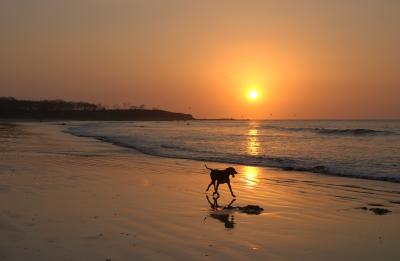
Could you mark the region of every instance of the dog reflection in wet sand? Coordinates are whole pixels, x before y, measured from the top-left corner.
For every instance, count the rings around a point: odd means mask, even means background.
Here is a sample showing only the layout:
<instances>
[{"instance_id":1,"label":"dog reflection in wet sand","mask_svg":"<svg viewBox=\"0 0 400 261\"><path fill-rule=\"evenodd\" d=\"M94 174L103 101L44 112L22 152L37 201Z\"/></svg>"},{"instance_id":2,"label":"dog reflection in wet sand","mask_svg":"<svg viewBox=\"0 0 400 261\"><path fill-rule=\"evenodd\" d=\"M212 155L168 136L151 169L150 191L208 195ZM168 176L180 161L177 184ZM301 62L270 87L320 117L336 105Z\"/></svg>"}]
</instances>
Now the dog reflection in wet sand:
<instances>
[{"instance_id":1,"label":"dog reflection in wet sand","mask_svg":"<svg viewBox=\"0 0 400 261\"><path fill-rule=\"evenodd\" d=\"M233 213L239 213L251 215L259 215L265 210L257 205L247 205L242 207L240 206L231 206L237 199L233 199L228 205L222 207L222 206L218 205L218 201L219 195L214 194L211 201L208 195L206 195L206 198L211 207L213 211L209 216L222 222L225 226L225 228L230 229L234 228L235 225Z\"/></svg>"},{"instance_id":2,"label":"dog reflection in wet sand","mask_svg":"<svg viewBox=\"0 0 400 261\"><path fill-rule=\"evenodd\" d=\"M234 228L235 223L234 220L234 215L233 215L226 211L230 209L232 204L234 203L236 199L232 199L232 200L227 206L223 207L219 206L218 203L218 196L212 198L213 202L209 199L208 195L206 195L207 200L209 203L213 212L209 216L220 221L220 222L224 223L225 228L230 229Z\"/></svg>"}]
</instances>

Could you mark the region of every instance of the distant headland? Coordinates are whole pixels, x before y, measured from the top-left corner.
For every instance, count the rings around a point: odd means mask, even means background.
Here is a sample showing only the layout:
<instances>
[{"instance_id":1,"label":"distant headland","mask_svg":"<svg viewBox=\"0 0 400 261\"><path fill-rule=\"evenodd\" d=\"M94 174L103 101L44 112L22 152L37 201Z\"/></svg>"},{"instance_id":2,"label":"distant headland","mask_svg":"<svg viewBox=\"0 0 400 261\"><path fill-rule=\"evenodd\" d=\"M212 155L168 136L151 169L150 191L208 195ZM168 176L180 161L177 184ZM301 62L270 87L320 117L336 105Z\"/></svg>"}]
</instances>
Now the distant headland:
<instances>
[{"instance_id":1,"label":"distant headland","mask_svg":"<svg viewBox=\"0 0 400 261\"><path fill-rule=\"evenodd\" d=\"M157 109L144 109L144 106L135 107L133 106L127 109L108 109L102 106L86 102L74 102L59 100L43 100L39 101L27 100L18 100L12 97L0 97L0 119L34 120L66 120L89 121L162 121L185 120L194 120L193 116L189 114L173 112Z\"/></svg>"}]
</instances>

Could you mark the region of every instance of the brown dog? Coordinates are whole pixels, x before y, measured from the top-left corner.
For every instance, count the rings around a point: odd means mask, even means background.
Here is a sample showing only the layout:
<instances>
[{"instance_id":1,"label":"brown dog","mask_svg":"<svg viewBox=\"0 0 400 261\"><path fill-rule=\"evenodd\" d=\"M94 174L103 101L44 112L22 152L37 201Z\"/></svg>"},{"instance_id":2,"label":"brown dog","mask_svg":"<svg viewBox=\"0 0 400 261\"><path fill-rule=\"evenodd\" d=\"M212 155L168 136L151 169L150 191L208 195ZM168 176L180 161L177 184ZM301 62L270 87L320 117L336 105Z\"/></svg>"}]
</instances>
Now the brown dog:
<instances>
[{"instance_id":1,"label":"brown dog","mask_svg":"<svg viewBox=\"0 0 400 261\"><path fill-rule=\"evenodd\" d=\"M216 194L219 195L218 190L219 184L222 184L227 183L228 186L231 193L233 197L236 197L233 193L230 183L230 174L234 178L237 173L237 172L233 167L229 167L224 170L212 169L206 166L205 164L205 167L211 171L210 174L211 181L206 190L207 192L212 184L214 187L215 192L212 194Z\"/></svg>"}]
</instances>

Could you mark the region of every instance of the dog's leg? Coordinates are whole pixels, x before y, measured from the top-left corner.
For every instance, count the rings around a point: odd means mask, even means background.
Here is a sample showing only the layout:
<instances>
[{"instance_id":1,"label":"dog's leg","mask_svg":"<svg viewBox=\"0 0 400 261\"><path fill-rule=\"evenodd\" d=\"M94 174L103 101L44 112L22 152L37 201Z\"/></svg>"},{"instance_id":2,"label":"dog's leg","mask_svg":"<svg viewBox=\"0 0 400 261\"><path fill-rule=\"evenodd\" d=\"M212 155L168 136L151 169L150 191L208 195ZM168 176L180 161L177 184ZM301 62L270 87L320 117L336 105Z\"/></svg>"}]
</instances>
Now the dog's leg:
<instances>
[{"instance_id":1,"label":"dog's leg","mask_svg":"<svg viewBox=\"0 0 400 261\"><path fill-rule=\"evenodd\" d=\"M219 195L218 190L219 185L219 181L217 181L217 185L215 187L215 192L214 193L218 195Z\"/></svg>"},{"instance_id":2,"label":"dog's leg","mask_svg":"<svg viewBox=\"0 0 400 261\"><path fill-rule=\"evenodd\" d=\"M212 181L211 181L206 190L207 191L209 191L210 186L213 185L214 185L215 188L214 182Z\"/></svg>"},{"instance_id":3,"label":"dog's leg","mask_svg":"<svg viewBox=\"0 0 400 261\"><path fill-rule=\"evenodd\" d=\"M230 191L233 197L237 197L233 194L233 192L229 181L228 183L227 183Z\"/></svg>"},{"instance_id":4,"label":"dog's leg","mask_svg":"<svg viewBox=\"0 0 400 261\"><path fill-rule=\"evenodd\" d=\"M216 179L211 178L211 181L209 185L208 186L207 190L206 190L207 192L212 184L214 187L214 191L215 189L215 185Z\"/></svg>"}]
</instances>

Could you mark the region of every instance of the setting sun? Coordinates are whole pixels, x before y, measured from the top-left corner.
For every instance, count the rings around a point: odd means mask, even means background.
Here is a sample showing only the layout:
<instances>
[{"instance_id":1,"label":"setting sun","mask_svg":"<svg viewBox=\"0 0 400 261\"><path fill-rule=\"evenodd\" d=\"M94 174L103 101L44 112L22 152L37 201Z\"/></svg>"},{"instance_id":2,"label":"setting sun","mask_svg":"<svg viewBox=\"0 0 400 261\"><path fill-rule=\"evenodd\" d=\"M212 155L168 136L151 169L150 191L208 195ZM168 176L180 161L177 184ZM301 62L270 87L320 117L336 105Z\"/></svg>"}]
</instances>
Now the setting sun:
<instances>
[{"instance_id":1,"label":"setting sun","mask_svg":"<svg viewBox=\"0 0 400 261\"><path fill-rule=\"evenodd\" d=\"M248 97L250 100L256 100L258 98L259 94L257 90L251 90L250 92L249 90Z\"/></svg>"}]
</instances>

